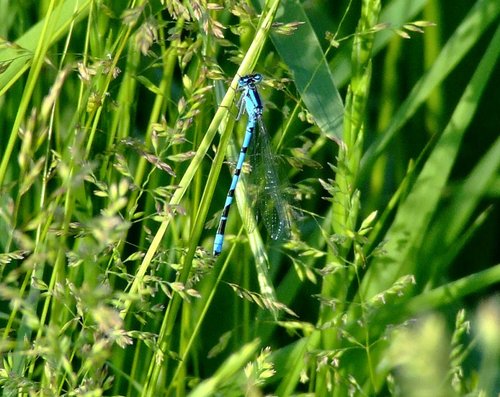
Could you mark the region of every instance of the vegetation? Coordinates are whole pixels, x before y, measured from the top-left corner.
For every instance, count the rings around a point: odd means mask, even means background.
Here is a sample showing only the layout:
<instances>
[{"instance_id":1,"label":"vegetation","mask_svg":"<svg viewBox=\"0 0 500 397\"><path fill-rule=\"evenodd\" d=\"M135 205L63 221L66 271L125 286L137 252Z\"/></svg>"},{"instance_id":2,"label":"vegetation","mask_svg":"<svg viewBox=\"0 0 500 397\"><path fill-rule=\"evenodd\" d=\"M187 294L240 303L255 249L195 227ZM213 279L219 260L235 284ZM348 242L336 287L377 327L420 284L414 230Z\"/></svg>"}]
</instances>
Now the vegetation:
<instances>
[{"instance_id":1,"label":"vegetation","mask_svg":"<svg viewBox=\"0 0 500 397\"><path fill-rule=\"evenodd\" d=\"M348 2L280 0L131 0L127 1L45 0L38 2L1 2L0 47L0 386L5 396L290 396L492 396L500 393L500 302L494 291L500 280L498 257L498 214L500 146L496 87L500 84L500 1L488 0L446 2L365 0ZM264 118L284 179L292 223L291 238L274 242L260 226L251 228L254 204L244 192L250 183L243 177L229 220L223 254L212 257L213 238L245 127L246 115L236 121L239 77L255 71L266 76L259 88L265 102Z\"/></svg>"}]
</instances>

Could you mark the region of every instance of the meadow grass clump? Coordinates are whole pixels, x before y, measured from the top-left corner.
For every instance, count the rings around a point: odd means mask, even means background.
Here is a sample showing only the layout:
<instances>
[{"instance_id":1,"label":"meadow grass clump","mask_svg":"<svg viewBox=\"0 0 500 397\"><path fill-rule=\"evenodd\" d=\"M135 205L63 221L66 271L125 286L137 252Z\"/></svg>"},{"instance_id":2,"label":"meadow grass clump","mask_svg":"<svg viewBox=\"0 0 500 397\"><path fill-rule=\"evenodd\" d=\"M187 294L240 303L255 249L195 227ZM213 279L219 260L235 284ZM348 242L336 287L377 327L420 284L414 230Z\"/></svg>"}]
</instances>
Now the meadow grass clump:
<instances>
[{"instance_id":1,"label":"meadow grass clump","mask_svg":"<svg viewBox=\"0 0 500 397\"><path fill-rule=\"evenodd\" d=\"M496 0L481 0L462 6L395 0L387 4L372 0L333 6L330 2L258 1L137 1L125 2L67 0L42 2L31 7L8 3L0 16L0 267L0 386L4 396L290 396L425 396L498 395L500 303L493 293L500 280L497 246L499 142L494 101L487 101L498 81L500 3ZM238 79L255 71L265 76L258 88L264 102L263 118L277 164L281 166L291 230L286 239L274 241L262 227L252 192L252 145L228 220L222 255L212 256L214 236L249 115L238 115Z\"/></svg>"}]
</instances>

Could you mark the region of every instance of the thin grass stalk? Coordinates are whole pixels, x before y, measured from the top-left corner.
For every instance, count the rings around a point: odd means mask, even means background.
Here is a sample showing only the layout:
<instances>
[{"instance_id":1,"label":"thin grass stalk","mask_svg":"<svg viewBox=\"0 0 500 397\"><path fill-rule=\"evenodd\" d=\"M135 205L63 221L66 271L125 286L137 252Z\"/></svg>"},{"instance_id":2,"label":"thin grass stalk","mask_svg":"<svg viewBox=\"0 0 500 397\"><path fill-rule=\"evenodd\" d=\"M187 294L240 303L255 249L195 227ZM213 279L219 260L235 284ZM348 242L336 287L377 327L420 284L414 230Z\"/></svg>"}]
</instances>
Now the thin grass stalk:
<instances>
[{"instance_id":1,"label":"thin grass stalk","mask_svg":"<svg viewBox=\"0 0 500 397\"><path fill-rule=\"evenodd\" d=\"M332 227L334 232L340 239L337 253L331 254L330 262L336 263L339 267L339 271L323 278L321 295L326 298L336 297L342 303L346 298L347 286L351 283L360 263L355 262L351 265L347 259L353 243L352 236L355 230L359 208L359 193L356 187L358 182L358 176L363 144L363 127L364 114L369 93L371 73L371 55L374 35L368 31L377 23L381 5L379 0L364 0L362 4L361 15L354 40L352 54L352 75L347 97L344 123L343 140L338 152L335 180L337 190L332 207ZM323 368L316 380L316 393L326 393L330 388L327 372L328 368ZM322 332L322 347L330 350L336 343L336 329L330 329ZM319 320L319 324L325 324L335 316L330 307L325 305L321 309ZM336 393L341 393L338 388Z\"/></svg>"},{"instance_id":2,"label":"thin grass stalk","mask_svg":"<svg viewBox=\"0 0 500 397\"><path fill-rule=\"evenodd\" d=\"M52 21L54 8L56 2L53 0L49 4L41 34L36 47L30 71L19 106L6 148L5 148L0 165L0 186L3 185L12 152L17 139L17 135L22 123L25 118L31 98L36 87L36 83L39 78L46 54L49 48L50 38L53 26Z\"/></svg>"}]
</instances>

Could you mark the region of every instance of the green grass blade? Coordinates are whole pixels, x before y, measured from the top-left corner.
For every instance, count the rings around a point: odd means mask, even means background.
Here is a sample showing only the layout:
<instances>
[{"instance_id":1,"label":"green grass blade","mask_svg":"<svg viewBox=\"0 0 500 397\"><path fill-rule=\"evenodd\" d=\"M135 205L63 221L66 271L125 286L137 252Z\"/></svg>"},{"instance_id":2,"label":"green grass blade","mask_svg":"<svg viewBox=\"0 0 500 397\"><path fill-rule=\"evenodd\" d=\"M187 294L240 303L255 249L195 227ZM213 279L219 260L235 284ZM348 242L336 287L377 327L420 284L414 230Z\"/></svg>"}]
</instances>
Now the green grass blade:
<instances>
[{"instance_id":1,"label":"green grass blade","mask_svg":"<svg viewBox=\"0 0 500 397\"><path fill-rule=\"evenodd\" d=\"M455 246L457 241L461 242L461 237L467 234L471 220L481 201L487 196L488 190L495 180L500 166L500 139L499 137L454 194L451 201L433 222L434 226L426 236L420 256L423 263L433 258L439 257L443 252L447 254L451 251L456 252L456 250L451 247ZM450 260L438 267L441 273L449 266ZM443 250L443 246L448 248Z\"/></svg>"},{"instance_id":2,"label":"green grass blade","mask_svg":"<svg viewBox=\"0 0 500 397\"><path fill-rule=\"evenodd\" d=\"M394 221L386 236L387 243L386 247L387 255L381 258L375 259L368 271L362 287L364 296L371 297L380 291L390 286L399 276L414 272L415 262L415 251L421 243L437 206L439 199L457 155L463 135L475 112L481 95L488 81L500 53L500 27L495 34L489 46L463 94L451 118L449 123L424 166L405 202L401 205Z\"/></svg>"},{"instance_id":3,"label":"green grass blade","mask_svg":"<svg viewBox=\"0 0 500 397\"><path fill-rule=\"evenodd\" d=\"M405 309L410 315L414 315L449 304L469 295L486 288L497 285L500 281L500 263L488 269L459 279L425 292L411 299Z\"/></svg>"},{"instance_id":4,"label":"green grass blade","mask_svg":"<svg viewBox=\"0 0 500 397\"><path fill-rule=\"evenodd\" d=\"M310 336L302 338L296 342L276 352L275 357L276 368L278 373L284 375L277 389L277 395L282 396L288 396L293 394L299 382L301 374L307 364L304 359L310 350L317 348L320 338L320 333L316 331Z\"/></svg>"},{"instance_id":5,"label":"green grass blade","mask_svg":"<svg viewBox=\"0 0 500 397\"><path fill-rule=\"evenodd\" d=\"M23 55L19 57L16 50L7 49L0 52L0 64L7 61L8 67L0 76L0 95L4 94L13 83L31 66L31 70L29 74L24 93L19 104L19 110L0 164L0 187L3 183L17 137L18 131L23 121L37 80L45 60L46 53L52 44L68 31L77 16L83 17L87 11L90 1L81 2L74 0L68 0L64 4L54 8L49 7L48 16L16 42L23 50Z\"/></svg>"},{"instance_id":6,"label":"green grass blade","mask_svg":"<svg viewBox=\"0 0 500 397\"><path fill-rule=\"evenodd\" d=\"M0 64L8 64L8 66L0 75L0 96L4 95L8 90L30 66L37 44L42 32L46 20L41 20L20 37L14 42L16 47L6 47L0 48ZM50 20L52 27L52 33L47 39L47 46L49 47L66 35L72 24L77 23L88 15L91 2L90 0L66 0L56 7Z\"/></svg>"},{"instance_id":7,"label":"green grass blade","mask_svg":"<svg viewBox=\"0 0 500 397\"><path fill-rule=\"evenodd\" d=\"M224 386L228 385L232 377L242 370L242 369L255 354L260 344L260 340L256 340L243 346L239 351L232 354L219 368L212 377L204 381L193 390L189 395L191 397L196 397L213 396L216 392L221 390Z\"/></svg>"},{"instance_id":8,"label":"green grass blade","mask_svg":"<svg viewBox=\"0 0 500 397\"><path fill-rule=\"evenodd\" d=\"M362 166L362 173L366 174L371 167L373 163L397 134L401 133L400 129L416 111L421 104L431 95L433 89L445 79L455 67L475 45L492 22L496 20L500 12L500 2L493 0L479 0L462 22L440 53L433 66L420 80L414 87L408 97L393 117L390 125L378 141L374 143L364 155Z\"/></svg>"},{"instance_id":9,"label":"green grass blade","mask_svg":"<svg viewBox=\"0 0 500 397\"><path fill-rule=\"evenodd\" d=\"M291 35L285 35L274 33L270 34L272 41L280 56L286 64L292 74L294 82L301 95L301 99L307 107L318 126L327 136L341 138L342 134L342 125L344 110L343 103L319 41L301 3L296 0L283 0L275 21L285 24L298 21L304 23Z\"/></svg>"}]
</instances>

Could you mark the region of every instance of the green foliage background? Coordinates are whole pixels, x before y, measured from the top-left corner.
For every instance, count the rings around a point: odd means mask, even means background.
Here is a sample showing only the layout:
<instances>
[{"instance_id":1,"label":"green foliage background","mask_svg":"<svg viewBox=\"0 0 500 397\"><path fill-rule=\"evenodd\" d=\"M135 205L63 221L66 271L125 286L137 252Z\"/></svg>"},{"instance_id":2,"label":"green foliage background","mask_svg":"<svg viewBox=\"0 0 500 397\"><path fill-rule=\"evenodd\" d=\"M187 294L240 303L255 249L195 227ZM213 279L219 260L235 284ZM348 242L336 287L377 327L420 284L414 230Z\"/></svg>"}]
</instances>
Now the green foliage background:
<instances>
[{"instance_id":1,"label":"green foliage background","mask_svg":"<svg viewBox=\"0 0 500 397\"><path fill-rule=\"evenodd\" d=\"M6 396L311 395L488 396L500 393L500 304L495 293L499 283L498 216L500 146L497 89L499 85L500 3L496 0L442 2L418 0L306 1L290 0L246 1L162 0L117 2L84 0L2 1L0 9L0 386ZM265 101L264 120L284 176L293 222L291 239L271 241L263 228L242 226L253 223L253 205L247 198L245 177L238 188L222 256L211 256L213 238L247 119L235 120L238 77L255 71L266 76L259 89Z\"/></svg>"}]
</instances>

